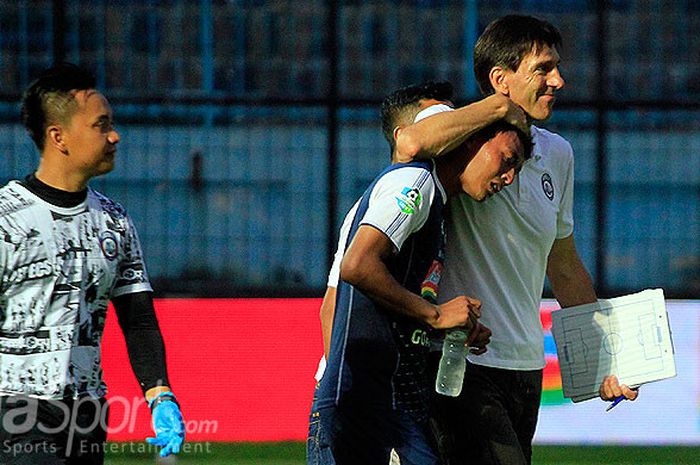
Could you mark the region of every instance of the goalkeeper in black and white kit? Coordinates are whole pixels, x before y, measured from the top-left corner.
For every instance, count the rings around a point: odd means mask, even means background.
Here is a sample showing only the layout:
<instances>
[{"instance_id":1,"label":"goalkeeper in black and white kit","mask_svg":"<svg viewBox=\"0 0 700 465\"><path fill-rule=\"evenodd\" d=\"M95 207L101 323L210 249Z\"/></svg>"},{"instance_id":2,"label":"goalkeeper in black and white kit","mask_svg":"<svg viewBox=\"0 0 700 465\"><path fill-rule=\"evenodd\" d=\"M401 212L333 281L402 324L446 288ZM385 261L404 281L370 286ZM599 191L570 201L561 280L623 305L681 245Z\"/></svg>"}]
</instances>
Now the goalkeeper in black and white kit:
<instances>
[{"instance_id":1,"label":"goalkeeper in black and white kit","mask_svg":"<svg viewBox=\"0 0 700 465\"><path fill-rule=\"evenodd\" d=\"M136 230L124 207L87 186L90 179L113 170L119 135L113 127L113 114L107 99L96 89L94 76L74 65L62 63L47 70L29 86L22 99L22 120L41 154L37 170L22 180L12 181L0 189L0 422L0 464L102 464L107 430L106 387L101 375L100 346L109 300L113 302L125 339L133 370L151 408L155 437L147 441L161 447L161 456L178 452L184 440L184 424L179 406L169 386L163 341L153 306L152 295Z\"/></svg>"}]
</instances>

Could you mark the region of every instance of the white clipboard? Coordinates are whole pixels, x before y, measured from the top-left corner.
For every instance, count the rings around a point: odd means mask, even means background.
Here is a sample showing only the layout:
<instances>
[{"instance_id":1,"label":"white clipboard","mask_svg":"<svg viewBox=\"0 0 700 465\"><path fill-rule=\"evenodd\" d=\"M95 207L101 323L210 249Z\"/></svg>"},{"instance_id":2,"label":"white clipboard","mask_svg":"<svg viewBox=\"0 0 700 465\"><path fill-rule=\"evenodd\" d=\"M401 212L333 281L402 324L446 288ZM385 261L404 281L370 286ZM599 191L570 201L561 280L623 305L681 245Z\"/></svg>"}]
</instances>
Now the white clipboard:
<instances>
[{"instance_id":1,"label":"white clipboard","mask_svg":"<svg viewBox=\"0 0 700 465\"><path fill-rule=\"evenodd\" d=\"M556 345L561 374L564 396L578 402L597 397L600 384L607 375L616 375L620 383L633 388L643 384L676 376L673 345L662 289L650 289L637 293L611 299L602 299L595 303L552 311L552 331Z\"/></svg>"}]
</instances>

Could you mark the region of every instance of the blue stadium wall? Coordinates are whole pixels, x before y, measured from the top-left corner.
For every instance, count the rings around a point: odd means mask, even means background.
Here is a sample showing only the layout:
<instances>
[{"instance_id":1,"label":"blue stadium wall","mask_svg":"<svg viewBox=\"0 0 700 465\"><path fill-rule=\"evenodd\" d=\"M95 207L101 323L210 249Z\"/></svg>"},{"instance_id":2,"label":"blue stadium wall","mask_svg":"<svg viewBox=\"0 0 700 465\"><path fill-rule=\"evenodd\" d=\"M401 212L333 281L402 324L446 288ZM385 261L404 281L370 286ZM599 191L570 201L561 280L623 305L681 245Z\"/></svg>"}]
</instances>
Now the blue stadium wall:
<instances>
[{"instance_id":1,"label":"blue stadium wall","mask_svg":"<svg viewBox=\"0 0 700 465\"><path fill-rule=\"evenodd\" d=\"M203 128L179 126L167 127L122 126L116 170L93 181L93 186L125 204L139 228L151 275L154 279L219 281L240 287L289 287L323 289L327 272L326 251L329 237L327 215L327 138L324 128L290 122L283 125L255 125ZM700 251L700 133L653 131L611 131L608 135L608 191L606 241L607 288L637 290L647 287L663 287L673 295L697 291ZM376 124L354 123L340 129L337 166L338 208L337 227L348 209L380 169L388 163L388 149ZM594 272L597 230L595 188L595 134L591 131L563 130L575 149L575 212L577 248L589 269ZM23 176L32 171L39 157L20 125L0 126L0 151L15 155L0 157L0 173L4 179ZM193 174L193 157L201 156L201 178Z\"/></svg>"}]
</instances>

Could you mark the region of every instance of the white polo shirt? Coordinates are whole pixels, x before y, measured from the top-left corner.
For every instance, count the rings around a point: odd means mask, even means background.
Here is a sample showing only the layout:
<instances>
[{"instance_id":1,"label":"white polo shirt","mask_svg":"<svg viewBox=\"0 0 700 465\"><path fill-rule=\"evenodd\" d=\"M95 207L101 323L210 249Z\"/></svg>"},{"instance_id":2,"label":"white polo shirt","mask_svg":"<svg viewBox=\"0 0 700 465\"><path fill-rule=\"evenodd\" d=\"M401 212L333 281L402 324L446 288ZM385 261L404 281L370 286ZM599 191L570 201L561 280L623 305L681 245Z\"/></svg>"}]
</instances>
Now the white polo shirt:
<instances>
[{"instance_id":1,"label":"white polo shirt","mask_svg":"<svg viewBox=\"0 0 700 465\"><path fill-rule=\"evenodd\" d=\"M483 202L477 202L464 194L449 198L450 215L446 215L447 237L445 268L440 287L439 302L445 302L459 295L468 295L482 301L482 323L493 331L487 353L477 356L469 354L469 360L476 364L506 369L525 370L541 369L545 366L542 327L539 316L539 308L544 282L548 255L555 239L565 238L573 233L573 156L570 144L560 136L533 126L531 130L534 142L533 154L512 184Z\"/></svg>"}]
</instances>

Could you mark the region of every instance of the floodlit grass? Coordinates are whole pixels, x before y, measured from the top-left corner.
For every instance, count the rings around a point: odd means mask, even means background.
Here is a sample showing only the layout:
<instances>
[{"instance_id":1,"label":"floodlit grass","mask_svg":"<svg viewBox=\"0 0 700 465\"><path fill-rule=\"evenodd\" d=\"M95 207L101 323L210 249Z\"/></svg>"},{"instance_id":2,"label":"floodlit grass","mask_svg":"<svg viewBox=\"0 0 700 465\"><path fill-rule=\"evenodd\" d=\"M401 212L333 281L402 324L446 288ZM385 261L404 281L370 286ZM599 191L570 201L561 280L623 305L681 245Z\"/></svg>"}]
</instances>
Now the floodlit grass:
<instances>
[{"instance_id":1,"label":"floodlit grass","mask_svg":"<svg viewBox=\"0 0 700 465\"><path fill-rule=\"evenodd\" d=\"M560 446L540 446L534 448L533 457L533 465L591 465L595 464L616 465L700 465L700 447L663 447L659 446L641 447L624 446L586 447Z\"/></svg>"},{"instance_id":2,"label":"floodlit grass","mask_svg":"<svg viewBox=\"0 0 700 465\"><path fill-rule=\"evenodd\" d=\"M136 443L116 443L108 445L106 454L105 465L142 465L155 463L165 465L227 465L231 464L240 465L305 465L305 444L301 442L276 442L274 443L189 443L189 450L184 450L174 458L159 459L153 450Z\"/></svg>"},{"instance_id":3,"label":"floodlit grass","mask_svg":"<svg viewBox=\"0 0 700 465\"><path fill-rule=\"evenodd\" d=\"M305 446L303 442L279 442L273 443L190 443L188 450L174 458L158 459L153 450L137 443L114 443L109 445L105 465L141 465L150 464L173 465L305 465ZM585 447L563 446L538 446L534 448L533 465L672 465L700 465L700 447L635 447L627 446Z\"/></svg>"}]
</instances>

